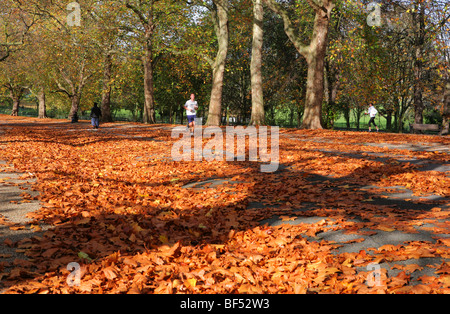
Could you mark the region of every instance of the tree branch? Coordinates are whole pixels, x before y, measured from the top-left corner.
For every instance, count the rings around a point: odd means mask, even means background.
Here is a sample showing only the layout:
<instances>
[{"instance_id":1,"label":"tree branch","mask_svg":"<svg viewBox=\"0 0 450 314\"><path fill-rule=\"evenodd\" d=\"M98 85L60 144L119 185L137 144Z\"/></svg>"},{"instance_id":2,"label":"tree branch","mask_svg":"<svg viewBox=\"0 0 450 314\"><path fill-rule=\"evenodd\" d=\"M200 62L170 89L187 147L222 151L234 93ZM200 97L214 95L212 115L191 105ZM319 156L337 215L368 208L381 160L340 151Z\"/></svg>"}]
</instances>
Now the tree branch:
<instances>
[{"instance_id":1,"label":"tree branch","mask_svg":"<svg viewBox=\"0 0 450 314\"><path fill-rule=\"evenodd\" d=\"M274 0L264 0L268 7L277 14L281 16L283 20L285 32L294 45L298 52L307 58L309 54L309 45L304 44L300 41L300 37L296 34L295 30L288 13L281 5Z\"/></svg>"},{"instance_id":2,"label":"tree branch","mask_svg":"<svg viewBox=\"0 0 450 314\"><path fill-rule=\"evenodd\" d=\"M59 89L52 92L54 92L65 93L70 99L73 95L68 92L57 79L54 79L55 82Z\"/></svg>"},{"instance_id":3,"label":"tree branch","mask_svg":"<svg viewBox=\"0 0 450 314\"><path fill-rule=\"evenodd\" d=\"M316 11L320 11L321 10L325 12L326 14L327 12L324 6L321 6L318 4L313 0L307 0L308 4Z\"/></svg>"},{"instance_id":4,"label":"tree branch","mask_svg":"<svg viewBox=\"0 0 450 314\"><path fill-rule=\"evenodd\" d=\"M148 20L137 7L133 5L128 1L126 1L126 7L134 12L139 18L142 24L147 25L148 25Z\"/></svg>"}]
</instances>

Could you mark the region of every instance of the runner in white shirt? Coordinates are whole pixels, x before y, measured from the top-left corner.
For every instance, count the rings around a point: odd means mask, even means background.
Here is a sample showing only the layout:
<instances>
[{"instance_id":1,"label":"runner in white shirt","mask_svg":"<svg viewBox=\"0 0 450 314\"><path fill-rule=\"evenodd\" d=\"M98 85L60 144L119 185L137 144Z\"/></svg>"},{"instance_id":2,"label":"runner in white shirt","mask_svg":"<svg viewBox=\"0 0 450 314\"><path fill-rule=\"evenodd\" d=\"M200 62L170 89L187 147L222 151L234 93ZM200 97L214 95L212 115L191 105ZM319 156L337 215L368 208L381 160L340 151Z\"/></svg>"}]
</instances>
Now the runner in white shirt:
<instances>
[{"instance_id":1,"label":"runner in white shirt","mask_svg":"<svg viewBox=\"0 0 450 314\"><path fill-rule=\"evenodd\" d=\"M372 103L370 103L369 106L368 111L365 113L366 115L369 114L370 118L368 125L369 125L369 132L371 132L371 125L373 122L373 124L377 129L377 133L379 130L379 129L375 122L375 118L378 112L376 108L374 107Z\"/></svg>"},{"instance_id":2,"label":"runner in white shirt","mask_svg":"<svg viewBox=\"0 0 450 314\"><path fill-rule=\"evenodd\" d=\"M195 102L195 94L191 94L190 96L190 100L187 101L184 107L186 109L186 113L190 129L191 129L191 135L193 134L195 125L196 111L198 108L198 104L196 100Z\"/></svg>"}]
</instances>

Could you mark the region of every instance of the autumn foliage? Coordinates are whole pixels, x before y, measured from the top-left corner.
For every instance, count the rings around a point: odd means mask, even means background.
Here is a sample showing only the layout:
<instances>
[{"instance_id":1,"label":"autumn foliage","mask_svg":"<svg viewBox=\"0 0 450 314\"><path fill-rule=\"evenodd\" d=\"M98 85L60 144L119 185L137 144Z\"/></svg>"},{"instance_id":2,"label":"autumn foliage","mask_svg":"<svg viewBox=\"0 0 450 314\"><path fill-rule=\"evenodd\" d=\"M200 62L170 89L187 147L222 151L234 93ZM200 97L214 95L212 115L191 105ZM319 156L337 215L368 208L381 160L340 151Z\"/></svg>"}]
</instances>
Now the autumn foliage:
<instances>
[{"instance_id":1,"label":"autumn foliage","mask_svg":"<svg viewBox=\"0 0 450 314\"><path fill-rule=\"evenodd\" d=\"M395 186L405 186L417 196L434 194L446 197L450 195L448 173L433 171L417 171L417 165L399 162L391 157L382 162L367 153L379 153L406 156L448 164L450 157L447 153L399 150L367 145L363 143L400 143L417 142L450 144L450 139L441 137L377 134L328 131L280 130L280 170L274 173L260 173L258 162L217 161L205 162L173 162L169 153L175 140L170 137L170 127L159 125L146 126L138 125L104 124L97 133L86 128L86 124L72 125L59 121L24 119L1 116L11 124L2 126L0 160L6 160L26 176L38 178L32 189L39 191L42 208L29 216L34 220L27 228L38 231L41 224L52 225L49 230L16 243L3 243L24 251L28 259L15 261L13 265L0 264L0 278L9 288L8 293L449 293L450 286L449 239L441 236L449 233L448 219L450 214L448 203L434 203L431 210L407 209L372 204L372 200ZM342 243L322 240L316 236L329 231L342 231L346 234L362 235L355 243L374 233L397 231L415 233L425 224L434 226L426 231L436 235L434 242L412 241L394 245L385 245L355 252L337 252ZM439 256L445 262L435 266L435 276L423 276L414 285L410 283L410 273L422 269L418 264L402 265L398 261ZM380 286L367 286L367 265L372 263L387 263L402 271L396 276L390 277L382 270ZM317 222L268 226L260 222L278 215L286 223L300 217L321 217ZM80 285L71 287L66 283L69 272L66 266L72 262L80 263L82 274ZM185 184L219 178L229 180L219 185L185 188ZM369 184L380 188L373 191L363 190ZM12 266L12 271L8 273L4 269ZM357 153L362 158L352 158Z\"/></svg>"}]
</instances>

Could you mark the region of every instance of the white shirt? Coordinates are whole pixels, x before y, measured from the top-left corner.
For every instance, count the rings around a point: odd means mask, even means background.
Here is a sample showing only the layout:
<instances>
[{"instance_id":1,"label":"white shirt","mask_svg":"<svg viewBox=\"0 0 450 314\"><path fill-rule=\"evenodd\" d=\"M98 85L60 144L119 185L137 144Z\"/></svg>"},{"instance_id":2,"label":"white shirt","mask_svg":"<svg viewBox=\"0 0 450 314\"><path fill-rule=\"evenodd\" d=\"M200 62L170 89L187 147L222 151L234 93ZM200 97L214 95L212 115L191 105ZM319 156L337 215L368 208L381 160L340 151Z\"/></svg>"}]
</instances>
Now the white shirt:
<instances>
[{"instance_id":1,"label":"white shirt","mask_svg":"<svg viewBox=\"0 0 450 314\"><path fill-rule=\"evenodd\" d=\"M195 106L198 106L197 101L188 100L185 105L186 109L186 114L189 115L195 115L196 113ZM193 111L193 112L191 111L192 109Z\"/></svg>"},{"instance_id":2,"label":"white shirt","mask_svg":"<svg viewBox=\"0 0 450 314\"><path fill-rule=\"evenodd\" d=\"M378 112L376 108L373 106L372 106L368 108L368 113L370 117L375 117Z\"/></svg>"}]
</instances>

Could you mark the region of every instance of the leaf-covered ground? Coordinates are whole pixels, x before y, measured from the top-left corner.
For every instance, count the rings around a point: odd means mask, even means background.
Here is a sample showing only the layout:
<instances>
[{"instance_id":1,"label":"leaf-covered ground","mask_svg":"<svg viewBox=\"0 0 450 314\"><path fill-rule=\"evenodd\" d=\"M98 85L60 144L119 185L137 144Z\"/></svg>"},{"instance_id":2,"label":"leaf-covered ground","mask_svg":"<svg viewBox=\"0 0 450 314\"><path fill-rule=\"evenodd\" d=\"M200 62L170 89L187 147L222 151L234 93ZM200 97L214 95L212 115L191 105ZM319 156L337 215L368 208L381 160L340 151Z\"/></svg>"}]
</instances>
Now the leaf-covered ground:
<instances>
[{"instance_id":1,"label":"leaf-covered ground","mask_svg":"<svg viewBox=\"0 0 450 314\"><path fill-rule=\"evenodd\" d=\"M450 141L448 137L358 132L280 130L280 169L274 173L261 173L259 162L240 161L178 162L171 160L171 149L176 139L171 139L171 125L105 124L96 132L87 123L71 124L63 121L16 118L0 115L0 160L5 160L4 171L15 170L37 179L32 188L40 193L41 209L28 215L33 221L22 227L30 230L30 237L17 242L2 238L0 245L8 245L24 253L26 258L0 263L1 286L9 293L450 293L450 176ZM80 285L68 286L69 262L81 265ZM0 225L12 227L0 212ZM51 225L50 230L40 233L40 225ZM379 269L379 277L374 277L374 269Z\"/></svg>"}]
</instances>

